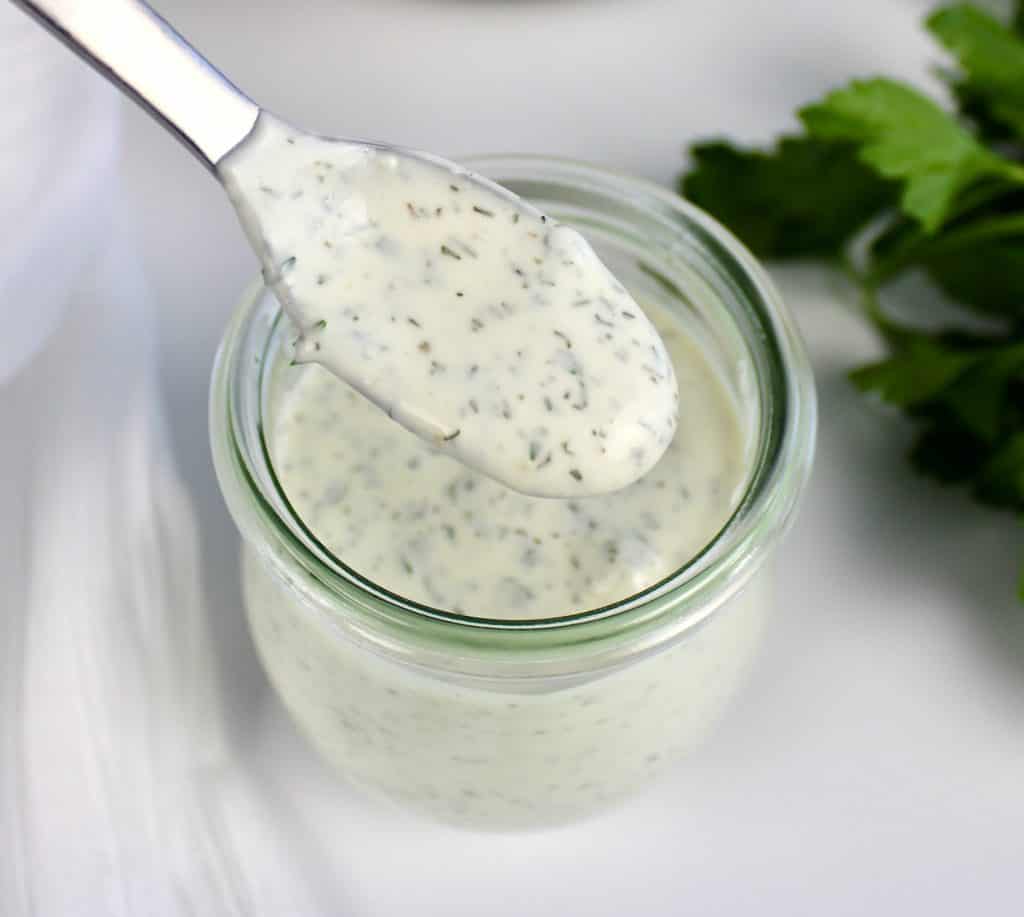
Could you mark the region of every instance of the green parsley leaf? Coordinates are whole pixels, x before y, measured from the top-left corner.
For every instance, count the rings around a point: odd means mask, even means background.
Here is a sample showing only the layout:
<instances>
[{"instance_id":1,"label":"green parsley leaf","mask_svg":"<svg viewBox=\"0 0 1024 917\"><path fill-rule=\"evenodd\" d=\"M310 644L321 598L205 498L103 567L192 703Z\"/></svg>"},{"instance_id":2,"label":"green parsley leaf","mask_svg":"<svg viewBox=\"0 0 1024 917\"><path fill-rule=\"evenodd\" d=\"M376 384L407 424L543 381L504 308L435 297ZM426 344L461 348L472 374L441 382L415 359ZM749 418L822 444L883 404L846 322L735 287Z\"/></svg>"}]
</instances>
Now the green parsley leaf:
<instances>
[{"instance_id":1,"label":"green parsley leaf","mask_svg":"<svg viewBox=\"0 0 1024 917\"><path fill-rule=\"evenodd\" d=\"M962 484L970 482L985 463L990 451L983 441L964 430L937 420L926 426L917 437L909 453L909 459L914 469L919 473L945 484Z\"/></svg>"},{"instance_id":2,"label":"green parsley leaf","mask_svg":"<svg viewBox=\"0 0 1024 917\"><path fill-rule=\"evenodd\" d=\"M966 77L957 84L957 91L969 109L973 108L976 115L1003 123L1019 137L1024 137L1024 39L989 14L969 4L960 4L939 10L927 19L927 27L957 59Z\"/></svg>"},{"instance_id":3,"label":"green parsley leaf","mask_svg":"<svg viewBox=\"0 0 1024 917\"><path fill-rule=\"evenodd\" d=\"M810 134L820 139L855 142L860 146L860 158L883 176L905 182L900 204L905 212L917 219L927 232L936 232L951 214L958 194L982 178L1007 175L1010 164L983 146L953 118L922 94L896 81L880 78L864 81L856 81L846 88L832 92L821 102L805 107L799 114Z\"/></svg>"},{"instance_id":4,"label":"green parsley leaf","mask_svg":"<svg viewBox=\"0 0 1024 917\"><path fill-rule=\"evenodd\" d=\"M925 402L947 387L978 359L974 355L945 349L925 333L915 334L904 330L903 339L906 343L899 353L888 359L860 368L851 374L851 379L860 390L865 392L874 391L887 402L902 407L910 407Z\"/></svg>"},{"instance_id":5,"label":"green parsley leaf","mask_svg":"<svg viewBox=\"0 0 1024 917\"><path fill-rule=\"evenodd\" d=\"M718 140L695 147L692 167L679 183L685 194L728 224L759 254L769 257L813 256L842 269L860 289L865 318L880 332L890 352L888 359L854 370L851 381L903 411L918 430L909 457L917 471L943 483L965 485L977 501L1024 515L1024 0L1017 0L1010 29L980 10L959 3L929 17L928 28L956 56L960 70L949 78L963 116L979 128L976 136L924 94L887 78L855 82L800 112L807 134L785 138L769 152L745 151ZM895 323L885 310L887 285L911 271L921 271L968 310L986 316L987 334L954 327L935 332Z\"/></svg>"},{"instance_id":6,"label":"green parsley leaf","mask_svg":"<svg viewBox=\"0 0 1024 917\"><path fill-rule=\"evenodd\" d=\"M800 137L783 138L772 151L744 150L722 142L704 142L691 149L694 166L680 181L681 193L730 227L757 254L764 257L785 258L835 254L845 242L881 209L895 201L895 187L857 160L854 145Z\"/></svg>"},{"instance_id":7,"label":"green parsley leaf","mask_svg":"<svg viewBox=\"0 0 1024 917\"><path fill-rule=\"evenodd\" d=\"M961 427L987 443L995 443L1006 431L1007 421L1012 418L1008 406L1012 386L1019 379L1024 362L1024 347L1018 345L998 349L982 355L941 393L941 401Z\"/></svg>"},{"instance_id":8,"label":"green parsley leaf","mask_svg":"<svg viewBox=\"0 0 1024 917\"><path fill-rule=\"evenodd\" d=\"M1020 272L1022 248L1024 244L1024 192L994 188L987 183L981 183L962 196L957 209L962 212L937 235L927 236L911 219L899 218L891 221L870 243L870 278L875 285L885 282L907 268L918 266L924 268L947 293L964 305L982 312L1016 318L1024 315L1024 277Z\"/></svg>"},{"instance_id":9,"label":"green parsley leaf","mask_svg":"<svg viewBox=\"0 0 1024 917\"><path fill-rule=\"evenodd\" d=\"M924 257L921 262L932 279L952 298L985 313L1012 317L1018 319L1024 318L1024 234L1017 238L982 241L975 245L945 252L940 250L930 257Z\"/></svg>"},{"instance_id":10,"label":"green parsley leaf","mask_svg":"<svg viewBox=\"0 0 1024 917\"><path fill-rule=\"evenodd\" d=\"M1018 432L1013 436L999 449L993 453L979 470L974 489L975 497L984 502L993 505L1020 508L1024 507L1024 432Z\"/></svg>"},{"instance_id":11,"label":"green parsley leaf","mask_svg":"<svg viewBox=\"0 0 1024 917\"><path fill-rule=\"evenodd\" d=\"M972 124L978 137L988 143L995 142L1004 143L1017 141L1015 133L1007 124L993 113L988 96L979 91L970 81L956 78L956 74L941 74L946 78L960 114Z\"/></svg>"}]
</instances>

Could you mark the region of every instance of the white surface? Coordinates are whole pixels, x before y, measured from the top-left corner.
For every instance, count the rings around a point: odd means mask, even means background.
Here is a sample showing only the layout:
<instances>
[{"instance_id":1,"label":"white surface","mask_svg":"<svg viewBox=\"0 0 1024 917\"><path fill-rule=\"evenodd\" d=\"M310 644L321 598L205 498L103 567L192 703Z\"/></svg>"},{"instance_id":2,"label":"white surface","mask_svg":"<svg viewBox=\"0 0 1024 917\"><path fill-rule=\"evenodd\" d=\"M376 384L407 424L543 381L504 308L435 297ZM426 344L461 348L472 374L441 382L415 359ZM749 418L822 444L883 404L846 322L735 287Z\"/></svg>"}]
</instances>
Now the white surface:
<instances>
[{"instance_id":1,"label":"white surface","mask_svg":"<svg viewBox=\"0 0 1024 917\"><path fill-rule=\"evenodd\" d=\"M206 442L205 385L219 329L255 263L220 192L198 165L134 111L127 117L125 169L138 214L138 238L159 301L163 365L175 450L200 514L206 595L233 726L228 735L284 848L254 847L244 877L252 913L368 915L668 914L1009 914L1019 912L1024 786L1024 609L1013 599L1021 542L1013 522L915 479L898 460L907 431L854 395L842 377L846 368L876 351L872 339L843 305L839 282L794 269L778 276L806 333L818 373L822 422L818 464L804 511L778 559L778 610L752 685L716 737L666 784L622 811L575 828L523 836L479 836L422 824L364 802L332 777L293 732L258 668L238 605L235 534L216 493ZM760 139L789 124L794 106L851 75L885 72L922 80L931 52L916 26L923 4L882 0L849 4L736 0L609 0L502 3L417 0L298 0L293 3L165 0L157 5L255 97L297 123L330 133L383 138L449 154L522 150L577 156L667 182L677 172L682 144L713 132Z\"/></svg>"}]
</instances>

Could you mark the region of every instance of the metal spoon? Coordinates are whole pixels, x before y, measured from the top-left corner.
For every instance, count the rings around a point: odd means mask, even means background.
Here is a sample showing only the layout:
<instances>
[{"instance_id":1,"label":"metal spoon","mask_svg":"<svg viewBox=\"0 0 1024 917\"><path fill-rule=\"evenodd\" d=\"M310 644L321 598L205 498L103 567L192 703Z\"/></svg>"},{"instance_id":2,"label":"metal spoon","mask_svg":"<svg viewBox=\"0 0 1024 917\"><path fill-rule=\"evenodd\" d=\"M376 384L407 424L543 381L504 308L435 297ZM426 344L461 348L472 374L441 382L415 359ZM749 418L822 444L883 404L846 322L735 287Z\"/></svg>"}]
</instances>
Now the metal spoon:
<instances>
[{"instance_id":1,"label":"metal spoon","mask_svg":"<svg viewBox=\"0 0 1024 917\"><path fill-rule=\"evenodd\" d=\"M512 193L439 157L397 148L316 137L288 127L260 109L141 0L12 0L139 104L179 139L224 185L263 267L264 277L299 330L297 360L320 363L383 408L393 419L455 458L519 491L541 496L583 496L617 490L640 478L660 457L675 431L677 392L671 363L655 329L578 233L554 223ZM383 319L381 287L370 287L394 267L378 256L395 245L392 229L403 235L405 287L390 284L403 307L415 302L418 312ZM411 199L395 198L395 183L426 174L443 193L459 192L459 203L443 208L435 195L423 220ZM478 221L470 238L482 240L483 251L445 239L439 216L458 212L464 230L468 213L493 218L499 210L502 220ZM359 184L368 162L390 182L387 201ZM510 296L497 303L492 286L515 270ZM336 181L338 187L307 195L311 179ZM490 309L499 311L486 337L481 334ZM317 242L302 249L295 227ZM339 294L325 287L333 275L340 275ZM371 278L357 294L351 291L356 277ZM447 299L433 291L448 284ZM314 175L328 161L332 172ZM509 223L518 234L510 245Z\"/></svg>"}]
</instances>

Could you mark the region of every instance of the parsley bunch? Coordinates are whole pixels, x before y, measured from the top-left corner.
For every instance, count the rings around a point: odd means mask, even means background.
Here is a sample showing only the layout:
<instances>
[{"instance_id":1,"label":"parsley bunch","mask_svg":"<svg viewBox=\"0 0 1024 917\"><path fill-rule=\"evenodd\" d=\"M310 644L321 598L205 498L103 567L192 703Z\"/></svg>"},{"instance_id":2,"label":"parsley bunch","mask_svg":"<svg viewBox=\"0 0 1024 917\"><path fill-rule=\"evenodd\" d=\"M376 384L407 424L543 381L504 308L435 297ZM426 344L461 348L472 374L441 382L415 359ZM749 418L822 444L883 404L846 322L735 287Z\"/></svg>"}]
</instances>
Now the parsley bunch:
<instances>
[{"instance_id":1,"label":"parsley bunch","mask_svg":"<svg viewBox=\"0 0 1024 917\"><path fill-rule=\"evenodd\" d=\"M906 84L883 78L856 81L799 111L803 133L782 138L771 151L745 150L717 140L692 147L692 168L679 179L682 194L726 223L756 254L769 259L818 258L838 265L858 284L867 315L888 341L890 357L852 372L852 382L904 410L919 426L910 457L916 469L945 483L964 484L980 502L1024 512L1024 0L1019 0L1009 25L968 3L941 8L927 19L926 27L957 61L956 69L939 72L957 105L953 114ZM879 305L880 290L911 269L920 271L964 308L964 317L986 318L983 334L973 320L941 331L928 331L892 321Z\"/></svg>"}]
</instances>

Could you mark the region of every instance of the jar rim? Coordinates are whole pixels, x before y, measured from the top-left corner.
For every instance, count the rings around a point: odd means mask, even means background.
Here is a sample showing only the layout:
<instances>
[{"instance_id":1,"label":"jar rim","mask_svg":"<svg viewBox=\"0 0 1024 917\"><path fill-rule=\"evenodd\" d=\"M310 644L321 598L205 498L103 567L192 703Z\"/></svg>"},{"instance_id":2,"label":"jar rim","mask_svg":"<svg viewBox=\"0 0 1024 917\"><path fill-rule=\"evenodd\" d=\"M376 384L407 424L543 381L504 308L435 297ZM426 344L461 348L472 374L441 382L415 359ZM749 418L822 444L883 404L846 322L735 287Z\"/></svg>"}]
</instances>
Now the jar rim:
<instances>
[{"instance_id":1,"label":"jar rim","mask_svg":"<svg viewBox=\"0 0 1024 917\"><path fill-rule=\"evenodd\" d=\"M708 261L727 273L760 319L756 334L744 335L744 342L761 361L754 367L762 396L760 434L754 470L727 521L701 551L663 579L615 603L556 618L505 620L476 617L440 610L390 593L334 558L293 512L278 484L278 493L293 518L286 521L264 492L252 461L265 462L275 482L260 423L260 450L248 449L240 436L236 394L243 370L238 352L261 296L262 284L257 281L245 293L224 334L214 366L210 400L211 442L220 485L236 522L246 539L265 545L278 563L290 556L289 579L301 578L305 589L320 593L321 604L345 604L343 609L429 640L487 648L562 647L630 633L639 641L660 642L666 630L681 631L698 625L748 580L791 521L809 472L814 446L816 414L813 380L798 330L765 271L740 241L710 216L667 189L647 181L580 162L537 155L490 154L466 160L467 164L507 182L509 172L542 177L546 182L611 194L659 215L695 237ZM266 333L269 342L280 314ZM720 601L694 601L714 594Z\"/></svg>"}]
</instances>

